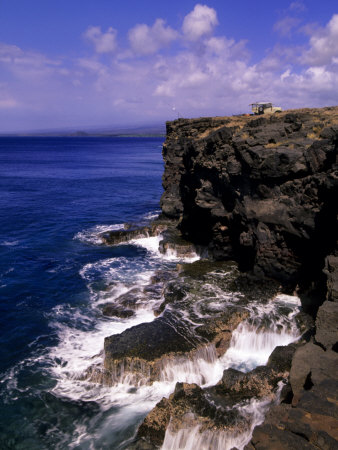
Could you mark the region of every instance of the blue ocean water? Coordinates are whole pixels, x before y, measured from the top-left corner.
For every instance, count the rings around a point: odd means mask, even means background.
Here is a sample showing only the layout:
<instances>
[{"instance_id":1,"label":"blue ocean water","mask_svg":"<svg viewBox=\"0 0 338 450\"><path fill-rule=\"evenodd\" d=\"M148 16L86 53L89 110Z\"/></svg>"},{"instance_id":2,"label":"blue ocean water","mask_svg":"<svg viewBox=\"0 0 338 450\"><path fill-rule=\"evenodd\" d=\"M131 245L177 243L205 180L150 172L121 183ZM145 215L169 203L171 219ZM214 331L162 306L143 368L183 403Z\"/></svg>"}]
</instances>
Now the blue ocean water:
<instances>
[{"instance_id":1,"label":"blue ocean water","mask_svg":"<svg viewBox=\"0 0 338 450\"><path fill-rule=\"evenodd\" d=\"M102 326L94 322L97 311L92 309L93 289L88 288L88 283L104 281L107 273L100 269L99 261L109 261L107 270L111 275L114 265L132 271L134 265L143 260L146 250L139 246L121 246L114 249L94 244L98 232L125 222L139 223L158 213L163 167L161 152L163 138L104 137L100 138L20 137L0 139L0 306L1 340L0 351L1 393L0 416L0 448L23 449L34 448L88 448L96 441L98 448L114 448L122 438L100 437L111 434L106 430L98 431L110 407L104 408L94 401L84 401L83 392L77 396L74 392L57 391L58 374L72 359L71 352L85 342L85 332L93 330L93 340L98 332L96 346L103 348L103 338L107 331L100 333ZM63 352L70 352L62 362ZM81 361L81 353L73 357ZM91 434L92 439L82 438Z\"/></svg>"},{"instance_id":2,"label":"blue ocean water","mask_svg":"<svg viewBox=\"0 0 338 450\"><path fill-rule=\"evenodd\" d=\"M282 295L265 304L255 303L246 306L250 311L250 319L235 330L228 351L219 359L212 347L206 346L194 357L169 358L162 368L159 380L151 384L147 378L135 380L128 371L111 385L103 384L100 375L104 359L103 346L105 337L122 332L133 325L154 320L154 312L163 301L162 285L155 286L151 281L156 270L174 269L181 260L170 251L163 255L158 251L160 236L138 239L113 247L104 246L99 236L103 231L121 228L126 221L142 225L158 215L163 167L161 151L163 138L25 138L0 138L0 325L0 449L26 450L31 449L101 449L124 450L129 448L139 424L160 399L172 393L177 381L198 384L203 387L215 385L222 378L223 370L230 367L245 370L264 364L275 347L294 341L299 335L294 318L299 309L299 299ZM222 311L239 300L242 294L224 291L217 285L206 283L197 296L195 291L191 292L192 312L179 308L171 313L193 326L210 311ZM221 435L214 441L213 448L243 448L250 438L250 426L244 437L235 431L235 436ZM123 305L123 298L133 305L134 316L126 318L107 317L102 314L102 306L108 303ZM237 407L254 423L264 418L267 401ZM201 434L187 431L190 448L210 448L209 444L201 445ZM180 447L181 434L169 433L164 444L164 449ZM192 255L186 262L198 259L198 255Z\"/></svg>"}]
</instances>

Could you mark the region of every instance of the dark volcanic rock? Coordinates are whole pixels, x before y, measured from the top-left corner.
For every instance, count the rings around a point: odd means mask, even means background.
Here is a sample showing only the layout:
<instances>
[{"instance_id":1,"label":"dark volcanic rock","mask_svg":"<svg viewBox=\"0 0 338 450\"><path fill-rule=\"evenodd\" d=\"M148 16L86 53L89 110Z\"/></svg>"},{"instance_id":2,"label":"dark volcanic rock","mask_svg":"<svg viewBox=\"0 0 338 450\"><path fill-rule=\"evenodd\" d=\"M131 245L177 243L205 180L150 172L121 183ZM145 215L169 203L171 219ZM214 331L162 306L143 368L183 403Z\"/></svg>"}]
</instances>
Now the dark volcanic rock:
<instances>
[{"instance_id":1,"label":"dark volcanic rock","mask_svg":"<svg viewBox=\"0 0 338 450\"><path fill-rule=\"evenodd\" d=\"M216 385L215 390L218 394L229 396L231 396L232 400L236 399L237 402L255 397L256 398L268 398L274 395L278 382L286 378L289 372L288 370L276 370L277 364L273 367L269 366L259 366L247 373L240 372L234 369L228 369L224 371L221 381ZM281 366L280 362L278 365Z\"/></svg>"},{"instance_id":2,"label":"dark volcanic rock","mask_svg":"<svg viewBox=\"0 0 338 450\"><path fill-rule=\"evenodd\" d=\"M298 345L294 343L292 343L287 346L277 346L271 354L268 360L267 366L272 368L278 372L283 372L281 373L289 372L291 368L292 363L292 359L296 350Z\"/></svg>"},{"instance_id":3,"label":"dark volcanic rock","mask_svg":"<svg viewBox=\"0 0 338 450\"><path fill-rule=\"evenodd\" d=\"M217 395L226 400L269 396L278 382L290 373L289 380L281 394L282 403L273 407L262 424L256 428L247 449L338 449L337 353L338 257L337 241L338 237L338 107L306 109L263 117L208 118L167 122L167 138L163 148L165 167L161 205L164 215L178 220L182 236L197 247L206 248L209 256L216 260L236 260L241 270L250 272L232 279L232 290L244 292L246 299L254 299L261 280L276 279L292 291L297 286L304 310L312 314L312 319L302 313L297 316L297 323L304 334L299 342L285 347L277 347L270 357L266 367L259 367L246 374L232 369L226 370L220 383L208 391L209 395ZM211 340L213 328L217 328L217 320L206 330L207 322L200 327L203 336ZM173 403L169 398L168 406L172 417L185 417L173 411ZM189 407L195 414L199 414L194 407ZM271 282L272 290L277 288Z\"/></svg>"},{"instance_id":4,"label":"dark volcanic rock","mask_svg":"<svg viewBox=\"0 0 338 450\"><path fill-rule=\"evenodd\" d=\"M183 239L180 233L177 228L170 227L162 233L162 239L159 244L159 249L161 253L165 254L169 251L173 251L177 257L192 257L196 255L196 247L190 242Z\"/></svg>"},{"instance_id":5,"label":"dark volcanic rock","mask_svg":"<svg viewBox=\"0 0 338 450\"><path fill-rule=\"evenodd\" d=\"M160 379L165 368L171 371L174 366L183 364L189 361L193 364L200 358L210 363L225 353L230 344L232 333L239 323L249 316L246 296L230 292L231 283L239 276L235 263L226 262L198 261L192 264L181 264L175 274L170 271L163 271L155 274L149 286L143 288L141 293L136 290L132 290L120 296L115 303L107 307L106 312L116 315L126 313L136 305L130 302L139 295L147 296L154 293L163 300L160 306L156 306L155 316L162 315L153 321L132 327L120 334L107 337L104 345L105 361L101 373L92 377L108 384L112 384L127 378L139 383L150 383ZM267 287L267 292L272 292Z\"/></svg>"},{"instance_id":6,"label":"dark volcanic rock","mask_svg":"<svg viewBox=\"0 0 338 450\"><path fill-rule=\"evenodd\" d=\"M104 348L105 356L102 380L105 384L113 384L120 381L123 381L126 376L134 380L135 384L142 383L149 383L160 379L161 371L166 363L174 358L184 354L189 358L189 353L197 349L198 343L197 339L193 340L188 338L189 334L181 324L167 314L166 318L160 317L149 323L145 323L129 328L122 333L105 338Z\"/></svg>"},{"instance_id":7,"label":"dark volcanic rock","mask_svg":"<svg viewBox=\"0 0 338 450\"><path fill-rule=\"evenodd\" d=\"M338 338L338 302L325 301L321 306L318 311L316 319L316 334L315 338L317 342L321 344L326 350L332 349L335 345L337 348Z\"/></svg>"},{"instance_id":8,"label":"dark volcanic rock","mask_svg":"<svg viewBox=\"0 0 338 450\"><path fill-rule=\"evenodd\" d=\"M129 309L125 309L117 307L115 304L107 304L103 306L102 310L102 314L106 316L111 317L127 318L131 317L135 314L134 311L133 311Z\"/></svg>"},{"instance_id":9,"label":"dark volcanic rock","mask_svg":"<svg viewBox=\"0 0 338 450\"><path fill-rule=\"evenodd\" d=\"M116 245L127 242L131 240L136 239L147 237L156 236L160 234L165 230L166 230L169 224L172 225L172 222L167 220L157 220L148 226L138 227L133 226L126 224L125 229L121 230L117 230L105 232L100 235L101 238L104 244L111 245Z\"/></svg>"},{"instance_id":10,"label":"dark volcanic rock","mask_svg":"<svg viewBox=\"0 0 338 450\"><path fill-rule=\"evenodd\" d=\"M195 384L177 383L175 389L174 393L170 395L169 399L163 398L147 416L139 428L137 438L147 442L155 443L158 447L162 445L164 438L166 429L170 423L170 429L174 432L186 427L201 426L201 431L211 430L213 433L226 430L231 432L235 430L239 432L246 430L248 423L246 419L230 409L225 407L216 407L210 394L207 390L202 389Z\"/></svg>"},{"instance_id":11,"label":"dark volcanic rock","mask_svg":"<svg viewBox=\"0 0 338 450\"><path fill-rule=\"evenodd\" d=\"M324 272L327 276L327 299L331 301L338 302L338 256L330 255L325 259L325 267Z\"/></svg>"},{"instance_id":12,"label":"dark volcanic rock","mask_svg":"<svg viewBox=\"0 0 338 450\"><path fill-rule=\"evenodd\" d=\"M320 278L325 256L334 248L337 240L338 184L337 167L338 135L338 107L312 110L302 110L259 118L245 117L178 120L167 124L167 138L163 148L165 167L163 179L164 192L161 202L162 211L166 215L180 220L180 229L184 237L198 245L206 246L210 256L216 259L237 259L242 269L253 269L258 276L263 274L280 280L284 283L300 283L305 286Z\"/></svg>"},{"instance_id":13,"label":"dark volcanic rock","mask_svg":"<svg viewBox=\"0 0 338 450\"><path fill-rule=\"evenodd\" d=\"M152 361L159 358L165 354L181 352L187 352L193 349L194 345L182 336L175 327L167 322L164 318L160 317L149 323L144 323L128 329L119 335L115 335L105 338L105 356L106 354L105 365L109 367L110 360L117 360L123 358L129 358L133 357L142 359L146 361Z\"/></svg>"}]
</instances>

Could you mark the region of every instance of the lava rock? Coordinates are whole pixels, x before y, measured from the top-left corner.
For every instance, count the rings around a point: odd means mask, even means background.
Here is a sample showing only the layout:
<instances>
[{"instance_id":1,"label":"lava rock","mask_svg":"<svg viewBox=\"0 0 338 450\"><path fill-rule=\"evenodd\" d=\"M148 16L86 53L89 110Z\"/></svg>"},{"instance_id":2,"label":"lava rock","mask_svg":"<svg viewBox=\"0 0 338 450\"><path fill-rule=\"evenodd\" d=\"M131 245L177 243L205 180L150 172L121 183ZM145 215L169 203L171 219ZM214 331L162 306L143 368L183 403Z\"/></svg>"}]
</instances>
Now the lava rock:
<instances>
[{"instance_id":1,"label":"lava rock","mask_svg":"<svg viewBox=\"0 0 338 450\"><path fill-rule=\"evenodd\" d=\"M116 304L110 303L112 304L107 304L103 306L102 310L102 314L109 317L129 318L135 315L135 312L129 309L124 309L116 306Z\"/></svg>"},{"instance_id":2,"label":"lava rock","mask_svg":"<svg viewBox=\"0 0 338 450\"><path fill-rule=\"evenodd\" d=\"M338 302L325 301L322 306L318 309L316 320L316 334L315 336L316 342L320 343L325 349L332 349L335 345L337 348L338 338Z\"/></svg>"}]
</instances>

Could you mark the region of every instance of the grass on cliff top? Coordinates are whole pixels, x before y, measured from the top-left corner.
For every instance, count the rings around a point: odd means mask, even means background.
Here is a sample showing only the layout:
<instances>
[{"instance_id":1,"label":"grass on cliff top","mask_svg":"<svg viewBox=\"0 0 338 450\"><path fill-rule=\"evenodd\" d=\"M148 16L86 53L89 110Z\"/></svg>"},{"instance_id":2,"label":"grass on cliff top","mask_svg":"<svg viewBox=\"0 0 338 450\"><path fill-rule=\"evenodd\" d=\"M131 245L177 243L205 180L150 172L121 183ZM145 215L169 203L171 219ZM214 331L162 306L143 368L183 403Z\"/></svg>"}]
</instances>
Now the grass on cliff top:
<instances>
[{"instance_id":1,"label":"grass on cliff top","mask_svg":"<svg viewBox=\"0 0 338 450\"><path fill-rule=\"evenodd\" d=\"M315 108L309 108L291 109L280 112L277 117L282 120L287 114L297 114L309 116L313 119L314 125L311 132L308 134L308 138L315 140L319 138L319 135L322 129L329 126L338 126L338 106L331 106L333 107ZM212 118L215 126L210 127L198 136L199 139L203 139L212 133L225 126L237 128L237 131L239 131L252 120L256 120L259 118L269 119L272 115L243 115L237 116L217 116ZM201 118L197 119L190 119L192 122L201 120Z\"/></svg>"}]
</instances>

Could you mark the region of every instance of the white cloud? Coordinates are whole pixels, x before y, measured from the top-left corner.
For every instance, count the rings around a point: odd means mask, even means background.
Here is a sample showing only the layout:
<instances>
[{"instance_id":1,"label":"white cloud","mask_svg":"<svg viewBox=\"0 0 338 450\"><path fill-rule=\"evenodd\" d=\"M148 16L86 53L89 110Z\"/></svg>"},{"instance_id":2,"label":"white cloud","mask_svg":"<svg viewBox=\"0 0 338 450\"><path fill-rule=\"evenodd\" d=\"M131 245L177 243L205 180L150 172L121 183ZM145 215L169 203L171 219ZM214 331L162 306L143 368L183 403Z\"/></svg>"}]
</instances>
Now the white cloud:
<instances>
[{"instance_id":1,"label":"white cloud","mask_svg":"<svg viewBox=\"0 0 338 450\"><path fill-rule=\"evenodd\" d=\"M145 24L138 24L128 32L130 44L133 50L136 54L145 55L156 53L159 49L168 45L178 37L178 33L170 27L165 25L165 21L162 19L157 19L151 28Z\"/></svg>"},{"instance_id":2,"label":"white cloud","mask_svg":"<svg viewBox=\"0 0 338 450\"><path fill-rule=\"evenodd\" d=\"M0 42L0 63L10 64L15 65L28 66L37 68L40 67L45 67L49 66L54 67L61 65L61 61L47 58L43 55L39 53L30 51L25 51L18 47L14 45L10 45Z\"/></svg>"},{"instance_id":3,"label":"white cloud","mask_svg":"<svg viewBox=\"0 0 338 450\"><path fill-rule=\"evenodd\" d=\"M278 32L280 35L286 37L286 36L290 36L294 29L299 25L300 21L300 20L294 17L287 16L275 23L273 27L274 31Z\"/></svg>"},{"instance_id":4,"label":"white cloud","mask_svg":"<svg viewBox=\"0 0 338 450\"><path fill-rule=\"evenodd\" d=\"M301 1L294 1L296 2L292 2L289 7L290 10L296 12L301 12L306 11L306 8L303 2Z\"/></svg>"},{"instance_id":5,"label":"white cloud","mask_svg":"<svg viewBox=\"0 0 338 450\"><path fill-rule=\"evenodd\" d=\"M330 64L334 62L334 58L338 57L338 14L334 14L329 22L326 27L318 30L310 39L310 49L306 51L303 55L302 59L305 64L317 65L319 66L323 65Z\"/></svg>"},{"instance_id":6,"label":"white cloud","mask_svg":"<svg viewBox=\"0 0 338 450\"><path fill-rule=\"evenodd\" d=\"M111 123L159 121L177 117L177 112L173 112L173 104L181 116L188 117L211 115L222 115L249 112L248 103L267 99L285 108L338 104L338 58L337 45L338 15L334 15L328 24L308 38L308 47L287 46L277 45L254 63L250 61L245 41L237 41L221 35L216 36L212 34L217 22L216 10L206 6L198 5L184 18L181 35L161 19L157 19L153 25L137 25L129 31L130 47L116 48L116 33L111 27L104 34L99 27L90 27L86 32L86 36L95 46L97 53L90 58L52 60L37 52L27 51L13 45L0 44L0 108L6 111L5 117L16 116L12 121L12 127L19 127L17 120L21 113L26 123L31 120L35 128L41 128L40 122L55 126L79 124L96 125ZM175 40L180 44L168 52L160 50ZM4 130L6 125L3 121L0 125Z\"/></svg>"},{"instance_id":7,"label":"white cloud","mask_svg":"<svg viewBox=\"0 0 338 450\"><path fill-rule=\"evenodd\" d=\"M93 43L95 47L96 53L110 53L115 51L117 46L116 39L117 31L110 26L105 34L101 31L101 27L95 26L90 26L84 34L84 37Z\"/></svg>"},{"instance_id":8,"label":"white cloud","mask_svg":"<svg viewBox=\"0 0 338 450\"><path fill-rule=\"evenodd\" d=\"M290 76L291 72L290 68L289 70L288 68L280 77L280 78L282 82Z\"/></svg>"},{"instance_id":9,"label":"white cloud","mask_svg":"<svg viewBox=\"0 0 338 450\"><path fill-rule=\"evenodd\" d=\"M61 73L62 67L62 60L55 60L48 58L42 54L30 51L25 51L14 45L9 45L4 43L0 43L0 66L13 74L17 79L32 80L41 80L56 73L56 72Z\"/></svg>"},{"instance_id":10,"label":"white cloud","mask_svg":"<svg viewBox=\"0 0 338 450\"><path fill-rule=\"evenodd\" d=\"M218 23L217 14L215 10L205 5L197 4L194 9L190 13L185 16L183 23L182 30L186 38L191 41L196 41L203 36L211 34L215 27Z\"/></svg>"},{"instance_id":11,"label":"white cloud","mask_svg":"<svg viewBox=\"0 0 338 450\"><path fill-rule=\"evenodd\" d=\"M224 37L211 37L205 41L206 49L212 53L219 54L225 54L225 53L229 54L231 48L235 42L234 40L228 40Z\"/></svg>"}]
</instances>

